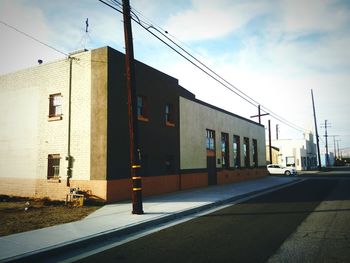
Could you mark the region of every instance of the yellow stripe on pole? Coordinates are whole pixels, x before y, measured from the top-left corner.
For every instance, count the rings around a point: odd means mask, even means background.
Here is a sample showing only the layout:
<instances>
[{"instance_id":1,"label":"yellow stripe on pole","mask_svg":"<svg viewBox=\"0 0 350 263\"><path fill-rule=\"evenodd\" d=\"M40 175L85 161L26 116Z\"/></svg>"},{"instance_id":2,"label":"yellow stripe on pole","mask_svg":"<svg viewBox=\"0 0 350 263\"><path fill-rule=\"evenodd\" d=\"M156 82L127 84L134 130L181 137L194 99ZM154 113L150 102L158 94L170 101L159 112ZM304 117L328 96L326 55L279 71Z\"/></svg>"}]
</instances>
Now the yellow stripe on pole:
<instances>
[{"instance_id":1,"label":"yellow stripe on pole","mask_svg":"<svg viewBox=\"0 0 350 263\"><path fill-rule=\"evenodd\" d=\"M141 191L143 189L141 188L133 188L133 191Z\"/></svg>"},{"instance_id":2,"label":"yellow stripe on pole","mask_svg":"<svg viewBox=\"0 0 350 263\"><path fill-rule=\"evenodd\" d=\"M141 165L132 165L133 170L134 169L139 168L141 168Z\"/></svg>"},{"instance_id":3,"label":"yellow stripe on pole","mask_svg":"<svg viewBox=\"0 0 350 263\"><path fill-rule=\"evenodd\" d=\"M132 177L133 180L140 180L142 178L140 177Z\"/></svg>"}]
</instances>

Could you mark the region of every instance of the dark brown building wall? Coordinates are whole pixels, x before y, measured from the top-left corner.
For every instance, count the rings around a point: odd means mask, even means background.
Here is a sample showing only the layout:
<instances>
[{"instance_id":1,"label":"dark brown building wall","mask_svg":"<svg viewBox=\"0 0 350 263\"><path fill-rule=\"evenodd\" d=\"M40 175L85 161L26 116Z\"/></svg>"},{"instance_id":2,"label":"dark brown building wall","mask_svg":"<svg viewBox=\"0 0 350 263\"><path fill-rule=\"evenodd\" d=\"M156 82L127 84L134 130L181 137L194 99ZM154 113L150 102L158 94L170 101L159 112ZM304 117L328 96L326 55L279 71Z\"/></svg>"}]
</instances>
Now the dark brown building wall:
<instances>
[{"instance_id":1,"label":"dark brown building wall","mask_svg":"<svg viewBox=\"0 0 350 263\"><path fill-rule=\"evenodd\" d=\"M142 158L142 170L141 175L145 177L150 176L163 176L169 174L178 174L180 154L179 145L179 95L194 98L194 95L179 86L177 79L169 76L136 60L135 65L136 85L137 95L146 97L147 101L148 121L138 121L138 135ZM129 167L129 152L127 108L127 95L125 77L125 55L110 48L108 48L108 140L108 155L107 159L108 167L108 180L115 179L128 178L130 174ZM165 114L165 104L172 104L174 125L170 126L166 125ZM169 159L171 163L169 166Z\"/></svg>"},{"instance_id":2,"label":"dark brown building wall","mask_svg":"<svg viewBox=\"0 0 350 263\"><path fill-rule=\"evenodd\" d=\"M129 138L128 121L127 104L127 93L125 77L125 59L124 55L108 47L107 53L108 61L108 94L107 105L108 109L107 116L107 180L110 180L122 178L130 178Z\"/></svg>"}]
</instances>

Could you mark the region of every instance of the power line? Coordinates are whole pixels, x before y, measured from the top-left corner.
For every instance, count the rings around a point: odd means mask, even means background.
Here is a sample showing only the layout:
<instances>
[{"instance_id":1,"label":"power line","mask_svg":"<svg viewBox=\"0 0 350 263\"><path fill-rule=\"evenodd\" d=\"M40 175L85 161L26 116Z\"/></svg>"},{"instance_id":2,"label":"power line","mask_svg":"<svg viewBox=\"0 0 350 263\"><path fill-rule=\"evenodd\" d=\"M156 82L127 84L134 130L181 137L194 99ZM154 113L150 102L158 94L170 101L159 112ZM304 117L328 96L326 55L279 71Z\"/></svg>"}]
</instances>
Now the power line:
<instances>
[{"instance_id":1,"label":"power line","mask_svg":"<svg viewBox=\"0 0 350 263\"><path fill-rule=\"evenodd\" d=\"M14 30L23 35L24 35L29 38L49 48L53 50L66 56L70 56L68 54L64 52L59 50L52 46L47 44L32 36L20 30L15 27L8 24L0 20L0 23Z\"/></svg>"},{"instance_id":2,"label":"power line","mask_svg":"<svg viewBox=\"0 0 350 263\"><path fill-rule=\"evenodd\" d=\"M189 52L182 47L173 40L167 36L168 32L160 27L158 26L154 26L152 22L148 23L140 19L138 16L139 15L144 17L140 12L132 8L131 13L136 17L132 17L133 22L134 21L144 29L170 48L200 70L223 86L230 91L234 93L241 98L250 104L256 107L260 105L264 112L269 112L272 117L290 127L296 130L303 132L307 130L291 122L280 116L261 104L225 79L194 56ZM106 3L106 1L100 0L99 1L107 5L117 11L121 13L123 12L112 5L117 5L121 8L122 4L115 0L111 0L109 1L111 4ZM168 41L170 41L176 47L172 46L158 35L151 31L153 29ZM139 14L137 15L135 14L135 12ZM149 19L146 20L150 21ZM190 58L186 57L189 56Z\"/></svg>"},{"instance_id":3,"label":"power line","mask_svg":"<svg viewBox=\"0 0 350 263\"><path fill-rule=\"evenodd\" d=\"M143 25L141 25L141 21L137 16L138 20L139 21L133 20L136 22L148 31L150 30L148 29L154 29L158 32L182 51L184 52L192 58L202 66L204 67L225 83L231 87L224 86L239 96L247 101L245 98L244 98L239 94L236 93L238 92L242 94L242 95L250 99L252 101L248 101L251 105L257 106L261 105L261 107L265 109L266 114L268 112L276 119L285 124L291 127L300 131L304 131L307 130L303 128L296 125L292 123L275 113L271 110L261 104L238 88L222 77L217 73L199 60L186 50L167 36L162 31L164 31L166 34L170 34L167 31L158 26L161 30L157 29L153 24L149 25L146 29ZM141 13L137 11L140 15ZM232 90L235 89L236 91Z\"/></svg>"},{"instance_id":4,"label":"power line","mask_svg":"<svg viewBox=\"0 0 350 263\"><path fill-rule=\"evenodd\" d=\"M175 43L160 31L151 25L146 26L144 25L143 24L139 18L136 19L132 17L133 22L134 21L143 28L151 34L170 48L178 54L184 58L193 65L209 76L234 93L254 106L256 106L259 104L256 104L247 99L237 92L232 89L226 84L224 82L225 80L221 81L219 78L223 79L220 76L215 73L218 77L215 77L211 75L208 71L213 72L210 68L206 67L203 63L200 62L207 70L204 69L200 67L194 62L187 57L183 55L180 51L176 49L150 30L150 28L152 28L156 29L159 33L165 37L183 51L189 55L198 62L199 62L199 61L182 48ZM119 12L122 13L122 11L117 9L117 8L111 6L103 0L98 0L101 2L109 6ZM116 1L111 1L114 2Z\"/></svg>"}]
</instances>

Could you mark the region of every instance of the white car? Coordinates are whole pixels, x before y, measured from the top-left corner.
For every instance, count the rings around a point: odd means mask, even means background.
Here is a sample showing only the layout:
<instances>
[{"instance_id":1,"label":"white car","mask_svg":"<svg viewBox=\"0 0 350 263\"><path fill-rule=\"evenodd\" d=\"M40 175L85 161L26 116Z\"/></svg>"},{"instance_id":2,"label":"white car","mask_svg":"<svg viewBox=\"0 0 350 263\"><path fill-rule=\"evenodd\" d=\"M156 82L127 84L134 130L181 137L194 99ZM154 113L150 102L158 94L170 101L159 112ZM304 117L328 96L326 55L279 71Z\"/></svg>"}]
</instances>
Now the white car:
<instances>
[{"instance_id":1,"label":"white car","mask_svg":"<svg viewBox=\"0 0 350 263\"><path fill-rule=\"evenodd\" d=\"M288 176L291 175L297 175L297 172L295 168L293 167L283 167L282 165L276 164L269 164L271 165L267 165L267 169L270 174L283 174Z\"/></svg>"}]
</instances>

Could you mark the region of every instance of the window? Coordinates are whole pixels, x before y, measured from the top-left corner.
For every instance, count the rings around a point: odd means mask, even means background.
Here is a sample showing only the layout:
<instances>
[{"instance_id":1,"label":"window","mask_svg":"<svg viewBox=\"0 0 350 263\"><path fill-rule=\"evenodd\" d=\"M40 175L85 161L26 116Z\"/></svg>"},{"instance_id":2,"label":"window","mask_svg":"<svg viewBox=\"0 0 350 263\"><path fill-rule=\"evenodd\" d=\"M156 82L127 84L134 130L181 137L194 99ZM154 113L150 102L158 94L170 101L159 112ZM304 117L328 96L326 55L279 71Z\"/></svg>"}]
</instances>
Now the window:
<instances>
[{"instance_id":1,"label":"window","mask_svg":"<svg viewBox=\"0 0 350 263\"><path fill-rule=\"evenodd\" d=\"M222 133L221 136L221 153L222 167L227 168L229 168L229 137L227 133Z\"/></svg>"},{"instance_id":2,"label":"window","mask_svg":"<svg viewBox=\"0 0 350 263\"><path fill-rule=\"evenodd\" d=\"M258 167L258 157L257 144L257 140L255 139L252 140L253 144L253 165L254 167Z\"/></svg>"},{"instance_id":3,"label":"window","mask_svg":"<svg viewBox=\"0 0 350 263\"><path fill-rule=\"evenodd\" d=\"M245 136L244 140L243 149L244 161L245 167L250 167L250 155L249 142L249 138L246 138Z\"/></svg>"},{"instance_id":4,"label":"window","mask_svg":"<svg viewBox=\"0 0 350 263\"><path fill-rule=\"evenodd\" d=\"M172 127L176 126L175 125L174 116L174 111L173 104L166 104L165 107L165 115L166 125Z\"/></svg>"},{"instance_id":5,"label":"window","mask_svg":"<svg viewBox=\"0 0 350 263\"><path fill-rule=\"evenodd\" d=\"M62 98L61 93L57 93L59 94L53 94L49 96L49 120L61 120L62 118Z\"/></svg>"},{"instance_id":6,"label":"window","mask_svg":"<svg viewBox=\"0 0 350 263\"><path fill-rule=\"evenodd\" d=\"M58 154L49 154L48 157L48 164L47 179L58 179L59 177L60 158L60 155Z\"/></svg>"},{"instance_id":7,"label":"window","mask_svg":"<svg viewBox=\"0 0 350 263\"><path fill-rule=\"evenodd\" d=\"M138 96L137 99L137 114L138 120L147 121L148 121L148 111L147 98L144 96Z\"/></svg>"},{"instance_id":8,"label":"window","mask_svg":"<svg viewBox=\"0 0 350 263\"><path fill-rule=\"evenodd\" d=\"M240 152L240 136L234 135L233 138L233 153L234 163L234 167L237 168L241 167Z\"/></svg>"},{"instance_id":9,"label":"window","mask_svg":"<svg viewBox=\"0 0 350 263\"><path fill-rule=\"evenodd\" d=\"M302 168L306 167L306 157L305 157L300 158L302 159Z\"/></svg>"},{"instance_id":10,"label":"window","mask_svg":"<svg viewBox=\"0 0 350 263\"><path fill-rule=\"evenodd\" d=\"M286 166L295 166L295 157L293 156L287 156L286 159Z\"/></svg>"},{"instance_id":11,"label":"window","mask_svg":"<svg viewBox=\"0 0 350 263\"><path fill-rule=\"evenodd\" d=\"M206 149L212 151L216 150L215 149L215 131L207 129L206 132Z\"/></svg>"}]
</instances>

